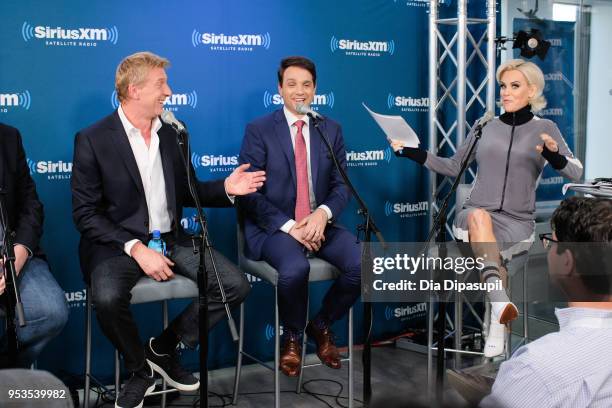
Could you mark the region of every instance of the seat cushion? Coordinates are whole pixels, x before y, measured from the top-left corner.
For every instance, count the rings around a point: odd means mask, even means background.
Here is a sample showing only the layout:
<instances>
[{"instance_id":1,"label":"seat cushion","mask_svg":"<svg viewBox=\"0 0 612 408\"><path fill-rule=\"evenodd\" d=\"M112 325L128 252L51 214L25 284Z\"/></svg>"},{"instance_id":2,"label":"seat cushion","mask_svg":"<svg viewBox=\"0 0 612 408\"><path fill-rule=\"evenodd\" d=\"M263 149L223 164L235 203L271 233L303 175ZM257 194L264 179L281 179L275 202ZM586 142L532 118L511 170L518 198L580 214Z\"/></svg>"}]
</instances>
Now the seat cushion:
<instances>
[{"instance_id":1,"label":"seat cushion","mask_svg":"<svg viewBox=\"0 0 612 408\"><path fill-rule=\"evenodd\" d=\"M243 272L250 274L276 286L278 281L278 272L265 261L254 261L241 254L239 256L239 266ZM309 282L329 280L334 279L340 274L339 270L329 263L319 258L309 258L310 267Z\"/></svg>"},{"instance_id":2,"label":"seat cushion","mask_svg":"<svg viewBox=\"0 0 612 408\"><path fill-rule=\"evenodd\" d=\"M131 303L135 304L153 302L173 299L194 298L198 296L198 288L195 282L181 275L175 274L173 279L166 281L159 282L149 277L144 277L140 279L131 291L132 296Z\"/></svg>"}]
</instances>

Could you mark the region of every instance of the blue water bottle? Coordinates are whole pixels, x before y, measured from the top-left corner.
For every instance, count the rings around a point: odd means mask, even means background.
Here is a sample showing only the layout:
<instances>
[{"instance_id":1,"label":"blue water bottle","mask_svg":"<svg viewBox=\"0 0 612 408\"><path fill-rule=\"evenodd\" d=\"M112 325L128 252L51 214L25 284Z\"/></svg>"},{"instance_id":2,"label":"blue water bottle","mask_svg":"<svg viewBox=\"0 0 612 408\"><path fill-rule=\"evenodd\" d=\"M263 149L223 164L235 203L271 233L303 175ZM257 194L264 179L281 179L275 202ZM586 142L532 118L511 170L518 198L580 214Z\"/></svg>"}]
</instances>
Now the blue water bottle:
<instances>
[{"instance_id":1,"label":"blue water bottle","mask_svg":"<svg viewBox=\"0 0 612 408\"><path fill-rule=\"evenodd\" d=\"M161 234L159 230L155 230L153 231L152 232L152 239L148 242L148 247L161 254L164 255L166 254L166 246L165 242L161 239Z\"/></svg>"}]
</instances>

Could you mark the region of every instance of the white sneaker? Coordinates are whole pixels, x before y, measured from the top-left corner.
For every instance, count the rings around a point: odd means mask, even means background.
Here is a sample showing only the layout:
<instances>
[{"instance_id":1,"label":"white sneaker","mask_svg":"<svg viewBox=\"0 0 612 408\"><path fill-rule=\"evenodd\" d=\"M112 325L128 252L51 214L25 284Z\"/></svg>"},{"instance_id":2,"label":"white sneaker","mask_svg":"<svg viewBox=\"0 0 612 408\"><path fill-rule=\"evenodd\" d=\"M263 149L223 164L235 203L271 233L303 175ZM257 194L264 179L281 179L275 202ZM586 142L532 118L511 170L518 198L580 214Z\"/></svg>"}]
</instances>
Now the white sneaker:
<instances>
[{"instance_id":1,"label":"white sneaker","mask_svg":"<svg viewBox=\"0 0 612 408\"><path fill-rule=\"evenodd\" d=\"M486 358L490 358L498 356L504 354L505 336L505 325L502 324L492 319L490 325L488 335L485 344L484 351L484 355Z\"/></svg>"},{"instance_id":2,"label":"white sneaker","mask_svg":"<svg viewBox=\"0 0 612 408\"><path fill-rule=\"evenodd\" d=\"M517 307L511 302L491 302L492 310L491 320L502 324L506 324L518 318L519 312Z\"/></svg>"}]
</instances>

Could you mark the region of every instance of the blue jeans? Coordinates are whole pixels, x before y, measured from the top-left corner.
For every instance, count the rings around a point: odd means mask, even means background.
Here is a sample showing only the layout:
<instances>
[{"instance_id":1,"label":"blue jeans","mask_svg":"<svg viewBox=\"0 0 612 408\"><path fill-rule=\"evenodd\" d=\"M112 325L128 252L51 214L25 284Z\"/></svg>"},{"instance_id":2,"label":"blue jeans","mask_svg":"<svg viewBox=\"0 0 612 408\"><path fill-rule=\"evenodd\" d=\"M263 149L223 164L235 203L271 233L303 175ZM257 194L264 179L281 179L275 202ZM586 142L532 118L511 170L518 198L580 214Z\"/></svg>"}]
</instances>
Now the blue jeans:
<instances>
[{"instance_id":1,"label":"blue jeans","mask_svg":"<svg viewBox=\"0 0 612 408\"><path fill-rule=\"evenodd\" d=\"M49 341L60 333L68 320L68 309L64 293L52 275L46 262L39 258L33 257L25 265L18 277L19 286L26 323L26 327L19 327L16 321L19 352L17 358L17 363L19 367L29 368ZM1 344L6 347L6 333L2 339Z\"/></svg>"}]
</instances>

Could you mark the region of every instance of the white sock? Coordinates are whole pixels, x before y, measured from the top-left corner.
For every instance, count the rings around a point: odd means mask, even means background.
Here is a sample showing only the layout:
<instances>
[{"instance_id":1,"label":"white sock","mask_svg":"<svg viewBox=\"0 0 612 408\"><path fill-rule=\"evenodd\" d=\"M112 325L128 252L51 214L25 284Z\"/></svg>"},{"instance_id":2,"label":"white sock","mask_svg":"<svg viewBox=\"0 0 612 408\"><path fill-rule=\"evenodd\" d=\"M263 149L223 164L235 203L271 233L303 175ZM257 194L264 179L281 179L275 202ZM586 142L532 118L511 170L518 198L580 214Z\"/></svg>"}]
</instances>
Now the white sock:
<instances>
[{"instance_id":1,"label":"white sock","mask_svg":"<svg viewBox=\"0 0 612 408\"><path fill-rule=\"evenodd\" d=\"M494 318L496 322L499 322L499 317L510 300L505 290L502 286L502 280L499 271L499 266L496 262L486 261L482 271L482 278L484 283L496 285L503 288L501 289L488 291L488 296L491 302L492 308L492 318Z\"/></svg>"}]
</instances>

